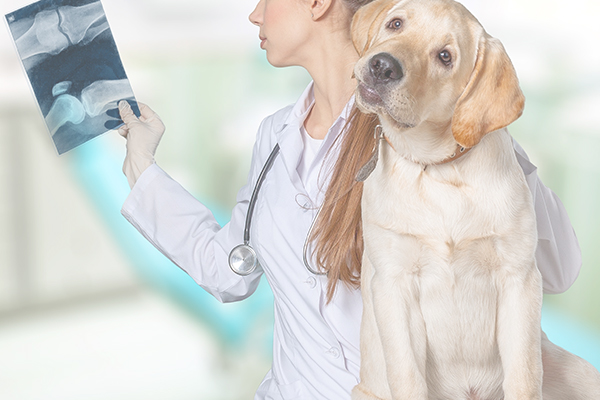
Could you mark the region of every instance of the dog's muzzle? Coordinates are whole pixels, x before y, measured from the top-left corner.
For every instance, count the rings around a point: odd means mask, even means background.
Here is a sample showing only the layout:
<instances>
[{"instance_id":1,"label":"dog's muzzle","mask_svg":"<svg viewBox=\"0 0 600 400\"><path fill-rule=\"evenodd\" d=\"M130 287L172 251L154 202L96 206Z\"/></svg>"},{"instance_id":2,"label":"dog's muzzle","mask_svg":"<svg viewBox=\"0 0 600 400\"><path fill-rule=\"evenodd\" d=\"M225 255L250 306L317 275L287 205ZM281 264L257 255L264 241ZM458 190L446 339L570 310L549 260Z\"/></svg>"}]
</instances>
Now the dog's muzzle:
<instances>
[{"instance_id":1,"label":"dog's muzzle","mask_svg":"<svg viewBox=\"0 0 600 400\"><path fill-rule=\"evenodd\" d=\"M387 98L390 90L403 79L404 75L403 69L399 61L389 53L382 52L370 57L362 70L361 79L359 79L358 92L364 104L375 106L384 106L384 98Z\"/></svg>"}]
</instances>

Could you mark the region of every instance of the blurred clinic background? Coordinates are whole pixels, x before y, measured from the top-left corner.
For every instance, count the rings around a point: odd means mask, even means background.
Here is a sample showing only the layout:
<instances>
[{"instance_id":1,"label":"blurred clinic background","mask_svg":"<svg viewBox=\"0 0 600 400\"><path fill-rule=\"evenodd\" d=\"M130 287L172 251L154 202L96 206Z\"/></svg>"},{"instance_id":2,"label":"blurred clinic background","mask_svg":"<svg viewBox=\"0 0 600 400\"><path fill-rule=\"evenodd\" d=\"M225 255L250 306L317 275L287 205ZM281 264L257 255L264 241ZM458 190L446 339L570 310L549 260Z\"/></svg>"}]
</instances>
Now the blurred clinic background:
<instances>
[{"instance_id":1,"label":"blurred clinic background","mask_svg":"<svg viewBox=\"0 0 600 400\"><path fill-rule=\"evenodd\" d=\"M58 158L6 29L0 33L0 400L84 400L237 400L250 398L271 364L272 297L265 281L251 298L239 304L222 305L198 288L191 279L154 249L120 216L120 208L129 191L121 169L126 142L114 131ZM156 110L168 128L157 154L157 163L213 209L222 223L226 223L237 192L245 181L256 131L261 119L297 99L310 78L299 68L275 69L269 65L259 47L258 30L247 20L256 0L102 0L136 97ZM502 40L515 64L527 100L525 113L510 129L538 167L541 179L563 199L579 238L584 260L580 278L566 294L546 296L542 323L550 339L600 367L600 126L600 53L596 47L600 34L600 3L592 0L467 0L463 3L479 18L490 34ZM20 0L1 0L0 14L10 13L29 2Z\"/></svg>"}]
</instances>

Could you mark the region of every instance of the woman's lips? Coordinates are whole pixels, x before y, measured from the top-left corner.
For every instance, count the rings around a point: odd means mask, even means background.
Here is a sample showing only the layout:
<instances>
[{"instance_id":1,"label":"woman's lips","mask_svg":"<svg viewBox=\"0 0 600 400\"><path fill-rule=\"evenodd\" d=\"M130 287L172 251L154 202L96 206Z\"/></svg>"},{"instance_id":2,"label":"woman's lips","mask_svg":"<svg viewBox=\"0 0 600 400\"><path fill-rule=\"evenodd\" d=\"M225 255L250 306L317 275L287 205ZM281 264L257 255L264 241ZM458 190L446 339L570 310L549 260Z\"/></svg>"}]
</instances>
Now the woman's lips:
<instances>
[{"instance_id":1,"label":"woman's lips","mask_svg":"<svg viewBox=\"0 0 600 400\"><path fill-rule=\"evenodd\" d=\"M261 49L264 49L264 45L266 41L266 38L259 36L260 41L261 39L260 45Z\"/></svg>"}]
</instances>

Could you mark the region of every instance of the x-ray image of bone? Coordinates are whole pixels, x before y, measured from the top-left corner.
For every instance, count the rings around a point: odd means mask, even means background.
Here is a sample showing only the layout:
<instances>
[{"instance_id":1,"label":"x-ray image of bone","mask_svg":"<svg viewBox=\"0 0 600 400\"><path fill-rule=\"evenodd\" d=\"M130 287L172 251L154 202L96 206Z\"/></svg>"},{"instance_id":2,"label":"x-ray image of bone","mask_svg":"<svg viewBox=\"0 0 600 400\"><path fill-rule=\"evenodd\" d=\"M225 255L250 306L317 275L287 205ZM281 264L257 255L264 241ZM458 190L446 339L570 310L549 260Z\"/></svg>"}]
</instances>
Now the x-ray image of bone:
<instances>
[{"instance_id":1,"label":"x-ray image of bone","mask_svg":"<svg viewBox=\"0 0 600 400\"><path fill-rule=\"evenodd\" d=\"M39 0L5 16L21 60L51 137L59 154L66 152L122 124L120 117L113 112L119 100L127 100L132 106L135 114L140 115L135 98L128 80L100 0Z\"/></svg>"},{"instance_id":2,"label":"x-ray image of bone","mask_svg":"<svg viewBox=\"0 0 600 400\"><path fill-rule=\"evenodd\" d=\"M31 57L42 55L56 55L70 46L79 44L84 45L89 43L109 28L100 0L93 3L81 6L62 6L52 10L45 10L38 13L32 18L22 19L15 23L15 30L18 36L14 39L26 67L32 67L36 60L30 60ZM21 34L28 26L29 28Z\"/></svg>"},{"instance_id":3,"label":"x-ray image of bone","mask_svg":"<svg viewBox=\"0 0 600 400\"><path fill-rule=\"evenodd\" d=\"M118 101L130 97L131 91L128 79L110 81L106 80L102 81L97 81L83 89L79 98L67 93L72 83L68 81L57 83L52 90L53 96L56 98L50 110L45 119L48 127L52 136L64 125L69 122L75 125L82 123L85 119L86 115L90 117L96 117L113 108Z\"/></svg>"}]
</instances>

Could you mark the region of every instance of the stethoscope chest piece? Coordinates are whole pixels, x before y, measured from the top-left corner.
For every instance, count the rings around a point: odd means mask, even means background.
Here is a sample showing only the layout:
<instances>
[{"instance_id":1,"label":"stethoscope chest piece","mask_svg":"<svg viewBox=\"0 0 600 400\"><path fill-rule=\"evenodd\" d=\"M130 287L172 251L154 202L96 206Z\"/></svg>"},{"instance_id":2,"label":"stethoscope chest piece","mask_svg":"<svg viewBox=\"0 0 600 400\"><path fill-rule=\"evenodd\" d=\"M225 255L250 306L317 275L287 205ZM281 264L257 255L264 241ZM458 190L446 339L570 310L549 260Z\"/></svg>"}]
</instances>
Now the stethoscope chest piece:
<instances>
[{"instance_id":1,"label":"stethoscope chest piece","mask_svg":"<svg viewBox=\"0 0 600 400\"><path fill-rule=\"evenodd\" d=\"M239 275L245 276L250 274L260 266L256 252L252 247L247 244L241 244L232 249L228 257L229 265L233 272Z\"/></svg>"}]
</instances>

